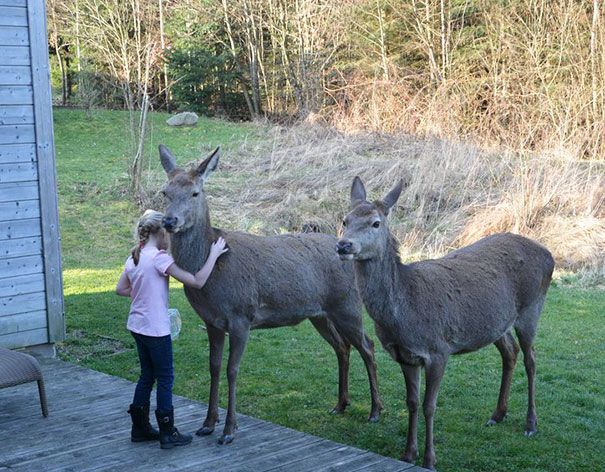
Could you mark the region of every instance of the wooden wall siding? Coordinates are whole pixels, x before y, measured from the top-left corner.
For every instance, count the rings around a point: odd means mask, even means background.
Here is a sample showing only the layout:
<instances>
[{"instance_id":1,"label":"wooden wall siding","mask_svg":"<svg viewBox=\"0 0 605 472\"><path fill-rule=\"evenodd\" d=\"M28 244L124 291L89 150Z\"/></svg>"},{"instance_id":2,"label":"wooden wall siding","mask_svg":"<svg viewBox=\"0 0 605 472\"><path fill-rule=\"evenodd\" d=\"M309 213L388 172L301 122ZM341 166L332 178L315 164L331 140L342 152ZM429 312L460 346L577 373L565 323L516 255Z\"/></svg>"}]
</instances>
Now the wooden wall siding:
<instances>
[{"instance_id":1,"label":"wooden wall siding","mask_svg":"<svg viewBox=\"0 0 605 472\"><path fill-rule=\"evenodd\" d=\"M31 330L38 330L42 329L46 332L46 314L45 310L22 313L14 315L3 316L0 325L0 336L5 335L14 335L19 332L25 332ZM10 346L13 347L21 347L16 344ZM37 343L38 344L43 343L44 341ZM0 340L0 345L3 345L1 341Z\"/></svg>"},{"instance_id":2,"label":"wooden wall siding","mask_svg":"<svg viewBox=\"0 0 605 472\"><path fill-rule=\"evenodd\" d=\"M31 85L31 71L30 67L26 66L12 66L0 65L0 86L15 85Z\"/></svg>"},{"instance_id":3,"label":"wooden wall siding","mask_svg":"<svg viewBox=\"0 0 605 472\"><path fill-rule=\"evenodd\" d=\"M45 6L44 0L27 0L27 23L29 27L29 36L32 75L32 87L34 91L34 108L40 206L45 285L45 295L47 315L48 341L55 342L65 339L65 327L59 225L57 188L56 177L52 109Z\"/></svg>"},{"instance_id":4,"label":"wooden wall siding","mask_svg":"<svg viewBox=\"0 0 605 472\"><path fill-rule=\"evenodd\" d=\"M0 163L4 164L22 162L36 162L36 154L35 143L29 143L27 144L16 144L0 146Z\"/></svg>"},{"instance_id":5,"label":"wooden wall siding","mask_svg":"<svg viewBox=\"0 0 605 472\"><path fill-rule=\"evenodd\" d=\"M43 311L46 307L45 293L42 291L35 293L27 293L0 298L0 317L25 313L33 311Z\"/></svg>"},{"instance_id":6,"label":"wooden wall siding","mask_svg":"<svg viewBox=\"0 0 605 472\"><path fill-rule=\"evenodd\" d=\"M30 63L30 48L26 46L2 46L2 61L3 65L14 66L28 66Z\"/></svg>"},{"instance_id":7,"label":"wooden wall siding","mask_svg":"<svg viewBox=\"0 0 605 472\"><path fill-rule=\"evenodd\" d=\"M28 200L26 201L17 201L2 203L0 203L0 222L3 222L13 220L30 219L32 218L39 219L40 215L39 200Z\"/></svg>"},{"instance_id":8,"label":"wooden wall siding","mask_svg":"<svg viewBox=\"0 0 605 472\"><path fill-rule=\"evenodd\" d=\"M37 217L32 219L18 220L13 220L5 222L0 222L0 240L24 238L39 236L41 235L40 221Z\"/></svg>"},{"instance_id":9,"label":"wooden wall siding","mask_svg":"<svg viewBox=\"0 0 605 472\"><path fill-rule=\"evenodd\" d=\"M0 279L0 298L18 295L25 293L43 292L44 288L44 278L42 273L32 274L16 276L9 279L6 278Z\"/></svg>"},{"instance_id":10,"label":"wooden wall siding","mask_svg":"<svg viewBox=\"0 0 605 472\"><path fill-rule=\"evenodd\" d=\"M0 46L29 46L29 37L28 28L25 26L3 26L0 32Z\"/></svg>"},{"instance_id":11,"label":"wooden wall siding","mask_svg":"<svg viewBox=\"0 0 605 472\"><path fill-rule=\"evenodd\" d=\"M0 126L5 125L19 125L34 124L34 114L32 105L13 105L11 106L3 106L0 110Z\"/></svg>"},{"instance_id":12,"label":"wooden wall siding","mask_svg":"<svg viewBox=\"0 0 605 472\"><path fill-rule=\"evenodd\" d=\"M37 182L24 182L22 183L8 183L10 184L0 183L0 203L25 200L38 199L39 194Z\"/></svg>"},{"instance_id":13,"label":"wooden wall siding","mask_svg":"<svg viewBox=\"0 0 605 472\"><path fill-rule=\"evenodd\" d=\"M21 331L13 332L4 335L0 335L0 346L11 348L15 348L43 344L48 343L48 327L44 327L39 329L32 329ZM19 324L14 325L19 327ZM40 313L44 315L44 312Z\"/></svg>"},{"instance_id":14,"label":"wooden wall siding","mask_svg":"<svg viewBox=\"0 0 605 472\"><path fill-rule=\"evenodd\" d=\"M30 274L42 273L43 269L43 260L41 255L34 255L32 256L23 256L4 259L0 259L0 270L5 277L13 277Z\"/></svg>"},{"instance_id":15,"label":"wooden wall siding","mask_svg":"<svg viewBox=\"0 0 605 472\"><path fill-rule=\"evenodd\" d=\"M0 164L0 182L10 183L17 182L22 182L36 180L38 175L37 164L34 162L32 163Z\"/></svg>"},{"instance_id":16,"label":"wooden wall siding","mask_svg":"<svg viewBox=\"0 0 605 472\"><path fill-rule=\"evenodd\" d=\"M42 238L38 236L39 237L31 237L0 241L1 246L0 258L17 258L25 256L37 256L42 254ZM42 271L39 266L36 270Z\"/></svg>"},{"instance_id":17,"label":"wooden wall siding","mask_svg":"<svg viewBox=\"0 0 605 472\"><path fill-rule=\"evenodd\" d=\"M45 14L43 0L0 0L0 346L19 347L63 339L64 328L54 153Z\"/></svg>"},{"instance_id":18,"label":"wooden wall siding","mask_svg":"<svg viewBox=\"0 0 605 472\"><path fill-rule=\"evenodd\" d=\"M11 105L29 105L33 104L33 90L31 86L0 86L0 106Z\"/></svg>"},{"instance_id":19,"label":"wooden wall siding","mask_svg":"<svg viewBox=\"0 0 605 472\"><path fill-rule=\"evenodd\" d=\"M20 7L24 8L27 4L27 0L0 0L0 7L4 6L13 7Z\"/></svg>"},{"instance_id":20,"label":"wooden wall siding","mask_svg":"<svg viewBox=\"0 0 605 472\"><path fill-rule=\"evenodd\" d=\"M36 138L34 125L30 124L25 125L0 125L0 145L5 144L28 144L35 143Z\"/></svg>"},{"instance_id":21,"label":"wooden wall siding","mask_svg":"<svg viewBox=\"0 0 605 472\"><path fill-rule=\"evenodd\" d=\"M28 26L27 10L23 1L16 0L14 1L5 1L7 0L1 2L0 11L0 26Z\"/></svg>"}]
</instances>

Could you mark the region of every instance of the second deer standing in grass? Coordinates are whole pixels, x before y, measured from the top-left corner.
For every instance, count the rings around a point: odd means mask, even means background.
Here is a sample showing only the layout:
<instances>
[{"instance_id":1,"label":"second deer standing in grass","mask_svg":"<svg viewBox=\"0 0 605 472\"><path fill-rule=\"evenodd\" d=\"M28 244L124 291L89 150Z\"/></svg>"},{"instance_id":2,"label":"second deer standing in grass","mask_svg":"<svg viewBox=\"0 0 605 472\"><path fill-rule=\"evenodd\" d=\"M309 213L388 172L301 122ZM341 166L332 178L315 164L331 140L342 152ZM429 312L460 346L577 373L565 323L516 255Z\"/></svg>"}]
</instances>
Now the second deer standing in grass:
<instances>
[{"instance_id":1,"label":"second deer standing in grass","mask_svg":"<svg viewBox=\"0 0 605 472\"><path fill-rule=\"evenodd\" d=\"M534 387L535 363L533 343L539 318L554 268L554 261L549 251L542 246L524 237L508 233L489 236L471 245L455 251L442 258L405 265L400 262L397 241L389 231L387 215L398 199L402 190L401 181L382 201L368 202L363 182L356 176L351 189L351 211L344 220L344 234L337 247L342 259L355 261L356 283L369 314L375 323L376 332L383 346L401 367L405 378L409 419L406 449L401 459L413 463L417 454L417 415L421 367L425 369L426 385L423 407L426 424L426 439L423 466L432 469L436 462L433 443L433 419L439 387L449 356L474 351L493 343L502 355L502 381L497 406L488 424L498 423L505 418L512 375L519 349L511 330L516 332L523 353L528 382L528 408L524 434L531 437L537 430Z\"/></svg>"}]
</instances>

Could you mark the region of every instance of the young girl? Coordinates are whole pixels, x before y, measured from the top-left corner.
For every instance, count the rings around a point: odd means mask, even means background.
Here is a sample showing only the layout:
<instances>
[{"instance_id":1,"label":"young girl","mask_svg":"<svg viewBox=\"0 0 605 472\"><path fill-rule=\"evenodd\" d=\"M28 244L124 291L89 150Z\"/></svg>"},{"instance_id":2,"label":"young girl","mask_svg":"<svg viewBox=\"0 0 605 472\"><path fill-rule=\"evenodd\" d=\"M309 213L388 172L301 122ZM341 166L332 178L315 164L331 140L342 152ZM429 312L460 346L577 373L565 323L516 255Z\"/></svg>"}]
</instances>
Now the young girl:
<instances>
[{"instance_id":1,"label":"young girl","mask_svg":"<svg viewBox=\"0 0 605 472\"><path fill-rule=\"evenodd\" d=\"M132 420L131 441L138 442L159 439L161 448L166 449L191 443L192 435L180 434L174 424L174 414L172 402L173 372L173 359L168 310L168 287L169 275L186 285L196 288L203 287L210 275L218 258L228 250L222 237L212 244L209 256L202 268L194 275L178 267L171 256L166 252L169 242L168 235L162 225L163 214L148 209L139 220L136 231L138 242L126 262L124 270L116 286L116 294L123 296L130 296L132 300L127 326L136 342L141 369L141 373L134 394L134 398L129 410ZM150 397L154 381L157 381L157 403L156 416L160 431L154 430L149 421Z\"/></svg>"}]
</instances>

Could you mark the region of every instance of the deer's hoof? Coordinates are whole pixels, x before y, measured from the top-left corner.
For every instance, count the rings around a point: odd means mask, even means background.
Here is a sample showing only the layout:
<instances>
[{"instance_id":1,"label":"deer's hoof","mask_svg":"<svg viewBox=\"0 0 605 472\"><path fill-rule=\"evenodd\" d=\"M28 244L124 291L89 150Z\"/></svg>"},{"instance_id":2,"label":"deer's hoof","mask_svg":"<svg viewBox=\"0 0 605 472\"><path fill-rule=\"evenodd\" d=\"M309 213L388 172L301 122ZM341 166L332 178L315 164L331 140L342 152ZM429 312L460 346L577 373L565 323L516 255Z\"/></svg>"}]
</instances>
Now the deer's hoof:
<instances>
[{"instance_id":1,"label":"deer's hoof","mask_svg":"<svg viewBox=\"0 0 605 472\"><path fill-rule=\"evenodd\" d=\"M343 403L339 403L329 412L334 415L340 414L343 414L346 408L349 404L350 403L347 402Z\"/></svg>"},{"instance_id":2,"label":"deer's hoof","mask_svg":"<svg viewBox=\"0 0 605 472\"><path fill-rule=\"evenodd\" d=\"M400 460L409 464L413 464L418 458L418 448L415 446L410 446L412 447L406 449L402 456Z\"/></svg>"},{"instance_id":3,"label":"deer's hoof","mask_svg":"<svg viewBox=\"0 0 605 472\"><path fill-rule=\"evenodd\" d=\"M526 420L524 435L529 438L537 434L537 419L535 416L531 416Z\"/></svg>"},{"instance_id":4,"label":"deer's hoof","mask_svg":"<svg viewBox=\"0 0 605 472\"><path fill-rule=\"evenodd\" d=\"M498 410L496 410L490 419L490 420L487 421L486 426L492 426L503 421L506 416L506 411Z\"/></svg>"},{"instance_id":5,"label":"deer's hoof","mask_svg":"<svg viewBox=\"0 0 605 472\"><path fill-rule=\"evenodd\" d=\"M368 422L371 423L378 423L380 419L380 413L374 413L369 415Z\"/></svg>"},{"instance_id":6,"label":"deer's hoof","mask_svg":"<svg viewBox=\"0 0 605 472\"><path fill-rule=\"evenodd\" d=\"M234 435L232 434L223 434L218 440L218 444L224 445L232 443L234 439Z\"/></svg>"},{"instance_id":7,"label":"deer's hoof","mask_svg":"<svg viewBox=\"0 0 605 472\"><path fill-rule=\"evenodd\" d=\"M195 434L198 436L204 436L209 435L213 433L215 429L214 426L203 426L197 430Z\"/></svg>"}]
</instances>

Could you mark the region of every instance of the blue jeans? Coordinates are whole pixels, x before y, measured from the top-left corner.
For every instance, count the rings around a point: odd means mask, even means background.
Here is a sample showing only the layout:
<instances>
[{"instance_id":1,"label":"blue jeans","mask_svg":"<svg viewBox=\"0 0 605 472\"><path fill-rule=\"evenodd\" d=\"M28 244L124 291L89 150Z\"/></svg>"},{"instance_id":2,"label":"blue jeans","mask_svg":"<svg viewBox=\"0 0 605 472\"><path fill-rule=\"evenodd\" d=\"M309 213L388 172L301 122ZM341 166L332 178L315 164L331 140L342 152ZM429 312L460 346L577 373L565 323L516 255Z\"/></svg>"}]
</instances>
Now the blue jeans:
<instances>
[{"instance_id":1,"label":"blue jeans","mask_svg":"<svg viewBox=\"0 0 605 472\"><path fill-rule=\"evenodd\" d=\"M133 401L134 406L147 406L150 402L150 398L154 382L157 381L157 410L164 411L171 411L173 407L172 402L172 390L174 377L173 368L173 360L172 343L170 335L159 337L153 337L131 332L136 342L138 354L140 362L141 374L136 386Z\"/></svg>"}]
</instances>

